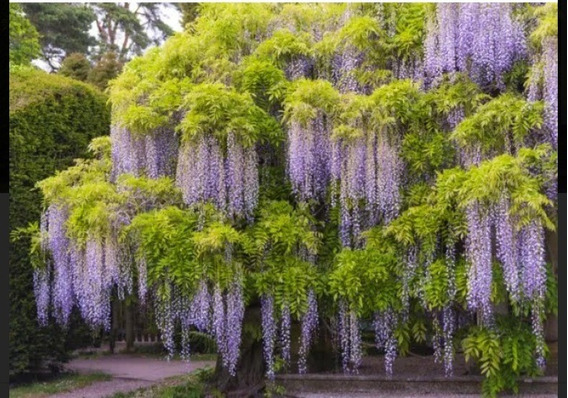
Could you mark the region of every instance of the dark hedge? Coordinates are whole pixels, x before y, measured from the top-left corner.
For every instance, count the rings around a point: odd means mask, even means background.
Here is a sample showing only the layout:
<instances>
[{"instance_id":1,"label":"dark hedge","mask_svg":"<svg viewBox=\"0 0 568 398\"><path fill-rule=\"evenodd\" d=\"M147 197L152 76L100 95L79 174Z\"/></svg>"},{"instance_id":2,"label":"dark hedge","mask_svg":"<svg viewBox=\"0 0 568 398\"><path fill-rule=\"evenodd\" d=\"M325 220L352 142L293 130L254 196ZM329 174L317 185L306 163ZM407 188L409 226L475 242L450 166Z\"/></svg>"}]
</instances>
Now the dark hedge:
<instances>
[{"instance_id":1,"label":"dark hedge","mask_svg":"<svg viewBox=\"0 0 568 398\"><path fill-rule=\"evenodd\" d=\"M39 220L42 204L40 192L34 188L35 183L71 165L74 159L87 156L86 151L91 138L109 134L110 112L106 96L92 86L64 77L29 68L13 68L10 72L10 187L10 207L9 211L10 231ZM53 325L43 328L38 327L33 289L33 272L28 258L29 242L24 239L11 242L9 257L10 283L10 353L9 358L11 379L26 373L37 371L48 366L54 369L67 359L67 353L77 342L77 330L72 334ZM80 322L76 316L74 322L78 327Z\"/></svg>"}]
</instances>

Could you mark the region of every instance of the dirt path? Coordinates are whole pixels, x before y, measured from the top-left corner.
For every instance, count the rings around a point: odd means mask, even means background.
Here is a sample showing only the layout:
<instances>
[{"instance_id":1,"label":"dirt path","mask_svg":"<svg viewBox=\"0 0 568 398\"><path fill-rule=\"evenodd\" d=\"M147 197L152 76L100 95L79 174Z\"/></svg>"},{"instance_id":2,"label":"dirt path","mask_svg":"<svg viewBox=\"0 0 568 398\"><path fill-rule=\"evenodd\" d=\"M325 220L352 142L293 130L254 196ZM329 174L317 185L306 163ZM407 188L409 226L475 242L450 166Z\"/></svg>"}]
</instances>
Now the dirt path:
<instances>
[{"instance_id":1,"label":"dirt path","mask_svg":"<svg viewBox=\"0 0 568 398\"><path fill-rule=\"evenodd\" d=\"M112 375L113 380L97 382L77 390L50 396L50 398L100 398L107 397L119 392L126 392L156 384L169 377L186 374L203 367L216 365L214 361L193 361L189 363L177 360L168 361L159 359L126 355L111 355L98 358L88 359L74 359L67 365L67 369L81 373L100 371Z\"/></svg>"}]
</instances>

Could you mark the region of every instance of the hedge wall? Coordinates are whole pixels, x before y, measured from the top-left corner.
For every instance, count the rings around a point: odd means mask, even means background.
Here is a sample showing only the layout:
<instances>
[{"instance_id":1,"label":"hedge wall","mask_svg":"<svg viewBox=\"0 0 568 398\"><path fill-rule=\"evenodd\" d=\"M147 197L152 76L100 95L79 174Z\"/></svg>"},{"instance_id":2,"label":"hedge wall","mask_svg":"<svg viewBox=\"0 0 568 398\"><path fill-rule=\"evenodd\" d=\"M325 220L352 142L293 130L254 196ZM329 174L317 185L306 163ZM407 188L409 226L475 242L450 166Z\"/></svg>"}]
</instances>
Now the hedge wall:
<instances>
[{"instance_id":1,"label":"hedge wall","mask_svg":"<svg viewBox=\"0 0 568 398\"><path fill-rule=\"evenodd\" d=\"M73 159L86 156L87 146L93 137L109 134L110 110L107 104L107 97L92 86L64 77L29 68L17 67L10 70L10 207L9 214L11 231L39 220L42 205L40 193L34 189L35 183L72 164ZM36 319L36 311L33 289L32 269L28 257L29 243L24 240L12 241L9 255L10 283L10 378L37 370L48 364L57 365L64 361L72 340L66 331L59 330L54 326L39 328Z\"/></svg>"}]
</instances>

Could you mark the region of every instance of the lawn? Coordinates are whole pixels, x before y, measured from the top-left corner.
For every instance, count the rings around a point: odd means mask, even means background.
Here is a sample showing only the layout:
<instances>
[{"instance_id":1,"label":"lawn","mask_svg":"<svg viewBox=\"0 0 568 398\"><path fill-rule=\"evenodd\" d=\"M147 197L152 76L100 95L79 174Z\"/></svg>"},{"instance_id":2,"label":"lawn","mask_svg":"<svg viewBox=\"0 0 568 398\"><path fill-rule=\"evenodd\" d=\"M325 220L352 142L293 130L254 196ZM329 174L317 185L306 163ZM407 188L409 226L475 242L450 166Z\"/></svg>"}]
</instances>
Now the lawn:
<instances>
[{"instance_id":1,"label":"lawn","mask_svg":"<svg viewBox=\"0 0 568 398\"><path fill-rule=\"evenodd\" d=\"M143 388L126 393L118 393L112 396L112 398L199 398L204 396L219 397L223 397L223 394L216 390L211 388L207 383L211 381L213 374L213 368L205 368L196 371L188 375L176 376L167 379L162 383L147 388Z\"/></svg>"},{"instance_id":2,"label":"lawn","mask_svg":"<svg viewBox=\"0 0 568 398\"><path fill-rule=\"evenodd\" d=\"M87 374L64 373L50 380L34 382L18 386L10 389L10 398L39 398L46 397L52 394L61 393L70 391L85 387L93 383L100 381L106 381L111 379L110 375L100 372L96 372Z\"/></svg>"}]
</instances>

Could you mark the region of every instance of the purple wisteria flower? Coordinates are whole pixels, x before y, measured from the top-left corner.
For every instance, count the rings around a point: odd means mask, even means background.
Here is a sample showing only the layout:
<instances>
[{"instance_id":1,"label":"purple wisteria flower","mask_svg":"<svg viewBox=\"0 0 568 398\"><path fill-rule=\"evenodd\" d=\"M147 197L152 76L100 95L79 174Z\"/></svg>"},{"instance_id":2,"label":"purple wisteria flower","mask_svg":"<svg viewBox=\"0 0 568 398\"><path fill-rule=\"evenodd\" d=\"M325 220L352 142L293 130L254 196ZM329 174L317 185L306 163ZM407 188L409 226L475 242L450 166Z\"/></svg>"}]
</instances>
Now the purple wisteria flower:
<instances>
[{"instance_id":1,"label":"purple wisteria flower","mask_svg":"<svg viewBox=\"0 0 568 398\"><path fill-rule=\"evenodd\" d=\"M274 316L274 300L272 296L266 295L261 295L261 312L262 324L263 346L263 351L266 367L266 377L270 380L274 380L274 351L276 332L276 324Z\"/></svg>"},{"instance_id":2,"label":"purple wisteria flower","mask_svg":"<svg viewBox=\"0 0 568 398\"><path fill-rule=\"evenodd\" d=\"M306 373L307 369L307 355L317 328L318 318L317 302L314 291L310 290L308 293L308 308L306 313L302 316L301 323L301 330L299 354L298 365L298 369L300 374Z\"/></svg>"}]
</instances>

